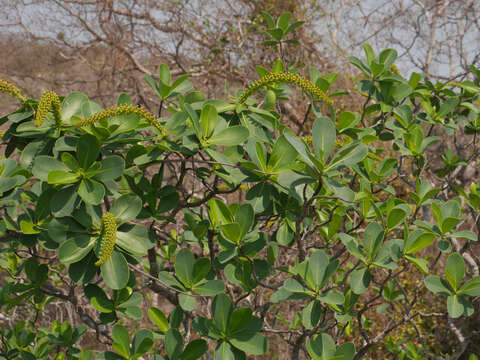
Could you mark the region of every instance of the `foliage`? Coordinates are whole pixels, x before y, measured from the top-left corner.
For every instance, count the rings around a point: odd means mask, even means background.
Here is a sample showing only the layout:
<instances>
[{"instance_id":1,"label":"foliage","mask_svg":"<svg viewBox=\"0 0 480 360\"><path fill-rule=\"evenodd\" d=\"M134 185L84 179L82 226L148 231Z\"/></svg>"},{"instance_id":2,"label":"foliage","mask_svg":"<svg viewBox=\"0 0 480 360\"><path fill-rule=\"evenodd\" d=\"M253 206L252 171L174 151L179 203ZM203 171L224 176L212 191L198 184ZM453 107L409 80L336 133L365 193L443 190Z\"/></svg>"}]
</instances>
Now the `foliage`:
<instances>
[{"instance_id":1,"label":"foliage","mask_svg":"<svg viewBox=\"0 0 480 360\"><path fill-rule=\"evenodd\" d=\"M284 70L287 66L278 60L271 73L259 66L260 79L228 102L206 98L200 91L194 91L185 74L173 81L167 65L160 65L158 79L146 78L161 103L168 104L168 116L158 118L142 107L134 106L128 94L120 94L116 107L105 110L82 93L73 92L64 97L52 96L48 103L27 98L16 111L1 118L0 123L9 126L3 137L5 156L0 163L1 252L0 265L5 275L0 292L0 305L7 316L20 307L35 310L32 317L1 330L0 358L45 359L91 359L94 353L80 350L78 343L89 327L112 349L96 355L96 359L136 359L149 355L151 359L201 359L208 351L217 359L246 359L246 355L280 354L285 347L290 358L357 360L382 347L391 353L418 360L437 350L425 344L418 352L415 345L387 337L398 329L414 326L417 318L434 316L456 318L474 316L474 298L480 295L479 267L468 251L478 237L479 198L477 181L465 184L454 181L458 171L478 158L477 137L480 122L479 87L473 81L434 84L415 72L406 80L393 69L398 54L390 48L377 54L365 44L366 59L351 57L349 61L363 73L357 89L367 100L360 111L337 111L332 98L346 92L331 90L338 74L323 74L311 67L309 80ZM277 107L292 92L285 83L293 83L315 96L305 119L313 119L311 139L297 137ZM69 322L53 323L50 330L33 331L56 300L71 304L84 325L74 328ZM266 45L276 45L301 22L290 23L291 15L282 15L276 23L265 14L272 40ZM417 295L428 290L444 301L426 313ZM148 300L154 293L174 307L168 315ZM386 327L376 332L371 325L375 313L384 314ZM405 274L421 280L414 289L401 282ZM442 149L441 167L436 168L431 158ZM79 302L87 300L96 315L85 312ZM263 102L249 96L260 91ZM398 182L409 189L407 194L401 193ZM141 310L147 307L150 323Z\"/></svg>"}]
</instances>

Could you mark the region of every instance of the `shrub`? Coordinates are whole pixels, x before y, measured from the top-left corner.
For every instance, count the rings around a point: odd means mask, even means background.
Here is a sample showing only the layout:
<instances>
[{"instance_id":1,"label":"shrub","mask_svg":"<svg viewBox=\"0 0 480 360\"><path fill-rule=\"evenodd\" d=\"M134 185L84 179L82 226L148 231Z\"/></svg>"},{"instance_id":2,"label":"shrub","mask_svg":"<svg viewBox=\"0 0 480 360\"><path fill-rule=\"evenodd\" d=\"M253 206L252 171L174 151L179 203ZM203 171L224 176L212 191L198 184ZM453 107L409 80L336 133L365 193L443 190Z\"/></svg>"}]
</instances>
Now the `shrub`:
<instances>
[{"instance_id":1,"label":"shrub","mask_svg":"<svg viewBox=\"0 0 480 360\"><path fill-rule=\"evenodd\" d=\"M21 99L19 110L0 118L0 123L9 125L2 137L6 155L0 160L1 268L4 274L0 296L5 325L1 330L0 359L92 359L95 349L97 359L187 359L205 358L207 352L217 359L244 359L251 354L268 358L355 359L394 356L417 359L454 352L454 348L439 344L425 322L448 323L459 341L449 342L460 355L478 351L468 333L468 318L474 316L474 299L480 295L480 280L477 262L471 250L479 232L480 187L476 179L463 177L468 164L476 164L479 155L477 134L480 130L479 69L471 68L477 80L433 84L416 72L404 79L393 66L398 54L390 48L377 55L365 44L366 59L351 57L349 61L363 73L356 90L366 98L362 109L336 112L334 98L347 92L331 90L338 74L323 75L313 67L308 80L278 61L271 73L259 66L259 80L226 101L207 99L188 82L186 74L173 81L168 66L160 65L158 79L146 78L161 103L159 117L133 103L128 94L121 94L115 107L105 110L79 91L60 97L50 90L39 100L25 98L15 86L2 80L0 90ZM311 99L311 111L306 111L306 125L313 118L311 137L299 138L276 106L292 92L286 84L298 85ZM271 24L269 46L280 45L290 26L288 15ZM54 320L57 303L71 321Z\"/></svg>"}]
</instances>

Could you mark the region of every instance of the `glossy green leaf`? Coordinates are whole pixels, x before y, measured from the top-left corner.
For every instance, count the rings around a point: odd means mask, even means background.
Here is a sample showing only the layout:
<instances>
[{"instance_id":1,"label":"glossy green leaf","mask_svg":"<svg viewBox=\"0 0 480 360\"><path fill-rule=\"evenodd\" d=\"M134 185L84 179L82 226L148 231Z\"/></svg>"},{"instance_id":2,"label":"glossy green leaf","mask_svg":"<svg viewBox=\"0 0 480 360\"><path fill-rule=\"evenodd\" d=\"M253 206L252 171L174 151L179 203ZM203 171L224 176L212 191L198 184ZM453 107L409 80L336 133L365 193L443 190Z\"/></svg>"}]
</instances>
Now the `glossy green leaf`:
<instances>
[{"instance_id":1,"label":"glossy green leaf","mask_svg":"<svg viewBox=\"0 0 480 360\"><path fill-rule=\"evenodd\" d=\"M130 339L129 334L126 328L118 324L113 327L112 332L112 337L114 341L114 345L113 346L116 351L124 357L129 358L130 354Z\"/></svg>"},{"instance_id":2,"label":"glossy green leaf","mask_svg":"<svg viewBox=\"0 0 480 360\"><path fill-rule=\"evenodd\" d=\"M448 258L446 264L446 278L447 280L455 291L459 288L465 274L465 264L463 258L460 254L456 253L452 253Z\"/></svg>"},{"instance_id":3,"label":"glossy green leaf","mask_svg":"<svg viewBox=\"0 0 480 360\"><path fill-rule=\"evenodd\" d=\"M82 259L87 255L94 246L96 241L96 237L91 237L85 234L86 235L78 235L74 237L69 239L61 244L58 255L60 261L65 264L69 264L80 261Z\"/></svg>"},{"instance_id":4,"label":"glossy green leaf","mask_svg":"<svg viewBox=\"0 0 480 360\"><path fill-rule=\"evenodd\" d=\"M100 183L94 180L90 179L83 179L80 183L78 190L78 195L87 203L91 205L98 205L102 203L103 198L105 195L105 190L104 186Z\"/></svg>"},{"instance_id":5,"label":"glossy green leaf","mask_svg":"<svg viewBox=\"0 0 480 360\"><path fill-rule=\"evenodd\" d=\"M125 194L116 199L110 211L115 217L115 219L119 224L127 222L135 219L140 212L142 208L142 200L137 196L133 194Z\"/></svg>"},{"instance_id":6,"label":"glossy green leaf","mask_svg":"<svg viewBox=\"0 0 480 360\"><path fill-rule=\"evenodd\" d=\"M480 296L480 276L476 276L470 280L465 283L457 292L459 295L476 296Z\"/></svg>"},{"instance_id":7,"label":"glossy green leaf","mask_svg":"<svg viewBox=\"0 0 480 360\"><path fill-rule=\"evenodd\" d=\"M371 275L368 269L369 268L364 267L359 269L352 272L350 278L350 285L354 293L359 295L363 293L368 289L371 279Z\"/></svg>"},{"instance_id":8,"label":"glossy green leaf","mask_svg":"<svg viewBox=\"0 0 480 360\"><path fill-rule=\"evenodd\" d=\"M175 258L175 273L179 280L185 285L190 288L193 284L193 270L195 262L195 258L190 250L186 248L182 248L177 254Z\"/></svg>"},{"instance_id":9,"label":"glossy green leaf","mask_svg":"<svg viewBox=\"0 0 480 360\"><path fill-rule=\"evenodd\" d=\"M330 118L326 117L320 117L314 122L312 130L313 143L315 151L315 154L321 158L324 163L333 151L335 142L336 135L336 131L335 127Z\"/></svg>"},{"instance_id":10,"label":"glossy green leaf","mask_svg":"<svg viewBox=\"0 0 480 360\"><path fill-rule=\"evenodd\" d=\"M240 144L247 140L249 136L249 132L247 128L237 125L238 126L233 126L226 128L222 130L218 133L213 135L212 137L208 139L208 144L212 145L223 146L232 146Z\"/></svg>"},{"instance_id":11,"label":"glossy green leaf","mask_svg":"<svg viewBox=\"0 0 480 360\"><path fill-rule=\"evenodd\" d=\"M150 307L148 310L148 314L150 318L152 321L162 333L166 333L167 332L169 328L169 324L167 319L163 312L159 309L155 307Z\"/></svg>"},{"instance_id":12,"label":"glossy green leaf","mask_svg":"<svg viewBox=\"0 0 480 360\"><path fill-rule=\"evenodd\" d=\"M124 256L119 251L114 251L110 257L105 263L101 265L101 273L106 285L112 289L122 289L127 285L130 273L127 262Z\"/></svg>"},{"instance_id":13,"label":"glossy green leaf","mask_svg":"<svg viewBox=\"0 0 480 360\"><path fill-rule=\"evenodd\" d=\"M233 305L231 301L227 295L223 294L219 294L215 296L215 297L212 303L212 309L213 317L217 327L222 331L227 332L229 319L233 310Z\"/></svg>"},{"instance_id":14,"label":"glossy green leaf","mask_svg":"<svg viewBox=\"0 0 480 360\"><path fill-rule=\"evenodd\" d=\"M188 343L180 357L181 360L195 360L199 359L207 352L208 348L207 342L205 340L201 339L196 339Z\"/></svg>"},{"instance_id":15,"label":"glossy green leaf","mask_svg":"<svg viewBox=\"0 0 480 360\"><path fill-rule=\"evenodd\" d=\"M203 106L200 116L200 123L202 130L202 138L207 139L211 137L215 129L217 123L218 117L218 113L215 107L211 104L207 104Z\"/></svg>"},{"instance_id":16,"label":"glossy green leaf","mask_svg":"<svg viewBox=\"0 0 480 360\"><path fill-rule=\"evenodd\" d=\"M93 162L96 161L100 152L100 145L96 137L90 134L86 134L81 136L77 143L76 148L76 154L80 167L84 169L88 169Z\"/></svg>"},{"instance_id":17,"label":"glossy green leaf","mask_svg":"<svg viewBox=\"0 0 480 360\"><path fill-rule=\"evenodd\" d=\"M241 333L235 335L229 339L232 345L248 354L253 355L262 355L268 351L268 345L267 340L264 336L259 333Z\"/></svg>"},{"instance_id":18,"label":"glossy green leaf","mask_svg":"<svg viewBox=\"0 0 480 360\"><path fill-rule=\"evenodd\" d=\"M167 332L165 336L165 349L167 354L170 359L177 359L180 355L182 353L183 347L183 338L179 331L175 329L171 328L167 331Z\"/></svg>"},{"instance_id":19,"label":"glossy green leaf","mask_svg":"<svg viewBox=\"0 0 480 360\"><path fill-rule=\"evenodd\" d=\"M438 276L434 275L429 275L431 276L427 276L424 280L425 286L432 292L447 296L448 295L453 294L453 291L447 282L442 279Z\"/></svg>"}]
</instances>

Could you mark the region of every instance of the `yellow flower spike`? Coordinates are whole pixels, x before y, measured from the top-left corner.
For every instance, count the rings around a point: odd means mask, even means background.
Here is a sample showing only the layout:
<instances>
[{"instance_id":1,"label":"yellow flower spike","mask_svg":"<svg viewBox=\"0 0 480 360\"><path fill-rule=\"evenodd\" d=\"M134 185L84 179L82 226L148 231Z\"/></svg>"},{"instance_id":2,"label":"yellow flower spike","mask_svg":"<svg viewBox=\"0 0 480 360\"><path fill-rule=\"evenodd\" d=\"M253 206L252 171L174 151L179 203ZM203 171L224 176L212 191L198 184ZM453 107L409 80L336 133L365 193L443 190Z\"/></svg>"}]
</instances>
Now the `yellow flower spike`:
<instances>
[{"instance_id":1,"label":"yellow flower spike","mask_svg":"<svg viewBox=\"0 0 480 360\"><path fill-rule=\"evenodd\" d=\"M284 82L294 84L302 88L304 92L308 93L316 99L320 99L330 105L334 105L333 104L332 100L319 88L310 81L304 78L297 74L289 73L271 73L266 75L249 86L243 93L239 99L237 103L242 103L246 101L248 97L252 95L256 91L263 86L278 82Z\"/></svg>"},{"instance_id":2,"label":"yellow flower spike","mask_svg":"<svg viewBox=\"0 0 480 360\"><path fill-rule=\"evenodd\" d=\"M61 112L61 104L58 95L53 91L48 91L43 93L39 102L37 110L35 116L35 126L38 127L42 125L51 108L54 116L55 123L58 129L62 125Z\"/></svg>"},{"instance_id":3,"label":"yellow flower spike","mask_svg":"<svg viewBox=\"0 0 480 360\"><path fill-rule=\"evenodd\" d=\"M0 92L7 93L23 102L24 102L28 101L26 97L22 95L21 90L14 85L5 80L0 79Z\"/></svg>"},{"instance_id":4,"label":"yellow flower spike","mask_svg":"<svg viewBox=\"0 0 480 360\"><path fill-rule=\"evenodd\" d=\"M113 117L118 115L129 114L133 113L139 115L148 121L149 123L160 131L162 135L166 135L165 130L161 124L156 116L152 114L148 111L138 106L134 106L129 104L124 104L99 112L76 123L75 126L77 128L96 123L102 120Z\"/></svg>"},{"instance_id":5,"label":"yellow flower spike","mask_svg":"<svg viewBox=\"0 0 480 360\"><path fill-rule=\"evenodd\" d=\"M111 256L113 252L116 240L117 232L117 226L113 213L108 212L104 214L103 213L101 225L102 227L101 231L100 246L99 254L100 258L98 260L95 264L97 266L104 264Z\"/></svg>"}]
</instances>

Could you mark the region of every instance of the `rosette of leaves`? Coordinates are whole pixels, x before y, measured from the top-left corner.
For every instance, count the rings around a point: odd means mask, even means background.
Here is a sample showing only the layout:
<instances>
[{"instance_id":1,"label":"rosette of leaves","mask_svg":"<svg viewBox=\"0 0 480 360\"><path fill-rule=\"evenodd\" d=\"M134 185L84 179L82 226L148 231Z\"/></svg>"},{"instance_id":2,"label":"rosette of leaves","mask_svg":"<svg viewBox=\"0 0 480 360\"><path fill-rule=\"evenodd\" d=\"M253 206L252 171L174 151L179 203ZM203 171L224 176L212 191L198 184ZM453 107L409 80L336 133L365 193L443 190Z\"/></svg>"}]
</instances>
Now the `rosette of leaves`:
<instances>
[{"instance_id":1,"label":"rosette of leaves","mask_svg":"<svg viewBox=\"0 0 480 360\"><path fill-rule=\"evenodd\" d=\"M10 191L24 184L27 180L28 172L21 167L15 160L11 159L0 159L0 199L8 195Z\"/></svg>"},{"instance_id":2,"label":"rosette of leaves","mask_svg":"<svg viewBox=\"0 0 480 360\"><path fill-rule=\"evenodd\" d=\"M207 103L203 105L199 116L190 104L185 103L183 107L188 115L197 141L202 148L207 148L211 147L215 150L217 146L234 146L242 143L249 138L249 132L247 128L241 125L229 125L225 119L221 116L219 116L217 108L212 104Z\"/></svg>"},{"instance_id":3,"label":"rosette of leaves","mask_svg":"<svg viewBox=\"0 0 480 360\"><path fill-rule=\"evenodd\" d=\"M189 91L193 87L191 83L187 80L190 76L190 74L185 74L181 75L172 82L172 77L171 72L167 65L163 64L159 64L158 71L159 79L157 82L151 75L145 75L145 79L155 93L162 102L169 98L172 98L180 94L183 94Z\"/></svg>"},{"instance_id":4,"label":"rosette of leaves","mask_svg":"<svg viewBox=\"0 0 480 360\"><path fill-rule=\"evenodd\" d=\"M96 273L98 268L95 263L98 259L103 234L101 232L101 214L99 208L86 205L74 211L71 217L56 218L49 224L48 235L51 239L60 244L58 255L61 262L69 266L69 273L73 280L81 284L88 284ZM146 256L147 252L153 245L150 236L146 227L139 224L127 224L138 216L142 208L141 200L135 195L128 194L121 196L113 202L110 212L114 216L117 227L115 247L110 257L100 267L103 279L108 287L118 290L124 288L129 281L130 273L127 262L135 262L134 257Z\"/></svg>"},{"instance_id":5,"label":"rosette of leaves","mask_svg":"<svg viewBox=\"0 0 480 360\"><path fill-rule=\"evenodd\" d=\"M164 343L164 347L168 360L194 360L202 358L208 349L208 343L203 339L199 339L191 340L188 344L184 345L185 333L180 330L180 327L184 318L184 314L182 308L178 306L170 313L168 319L161 310L155 307L149 308L148 313L150 318L157 327L156 335L162 339ZM164 360L164 357L155 354L154 360Z\"/></svg>"},{"instance_id":6,"label":"rosette of leaves","mask_svg":"<svg viewBox=\"0 0 480 360\"><path fill-rule=\"evenodd\" d=\"M431 233L441 240L436 244L440 250L444 252L450 252L452 248L450 239L455 238L460 238L469 241L477 241L478 237L475 233L469 230L464 230L456 231L456 227L464 218L461 212L460 202L458 198L446 202L438 199L432 201L431 208L436 225L433 223L420 220L415 221L415 224L422 229Z\"/></svg>"},{"instance_id":7,"label":"rosette of leaves","mask_svg":"<svg viewBox=\"0 0 480 360\"><path fill-rule=\"evenodd\" d=\"M193 311L196 307L196 303L195 296L212 296L223 292L225 288L223 281L213 279L214 275L209 259L205 258L200 258L196 259L191 251L187 248L182 248L175 257L175 274L173 275L165 271L160 272L158 277L161 282L174 289L180 292L179 297L179 303L183 310L188 311Z\"/></svg>"},{"instance_id":8,"label":"rosette of leaves","mask_svg":"<svg viewBox=\"0 0 480 360\"><path fill-rule=\"evenodd\" d=\"M0 335L6 340L2 346L2 354L9 358L19 358L27 360L31 360L42 359L46 360L51 358L51 354L59 349L71 359L87 359L93 356L91 352L82 350L75 346L86 332L87 327L83 325L75 328L68 322L61 323L57 320L53 321L50 328L41 328L35 327L21 319L12 329L4 328L0 329Z\"/></svg>"},{"instance_id":9,"label":"rosette of leaves","mask_svg":"<svg viewBox=\"0 0 480 360\"><path fill-rule=\"evenodd\" d=\"M304 261L291 268L289 272L292 277L288 278L283 284L278 291L273 294L270 299L274 303L287 300L308 299L311 301L305 306L302 312L302 323L308 329L313 329L318 323L321 317L323 311L321 303L329 305L339 305L344 303L345 299L343 294L337 290L326 287L327 283L332 279L338 267L339 263L338 259L330 260L323 250L316 250Z\"/></svg>"},{"instance_id":10,"label":"rosette of leaves","mask_svg":"<svg viewBox=\"0 0 480 360\"><path fill-rule=\"evenodd\" d=\"M353 343L345 343L337 348L333 340L330 335L323 333L310 337L307 341L306 346L308 353L313 360L353 360L355 353L355 347Z\"/></svg>"},{"instance_id":11,"label":"rosette of leaves","mask_svg":"<svg viewBox=\"0 0 480 360\"><path fill-rule=\"evenodd\" d=\"M112 336L113 342L112 347L115 352L107 351L98 354L96 358L98 360L135 360L140 358L148 352L152 347L154 343L152 331L143 329L136 332L131 341L130 339L130 335L127 329L121 325L117 324L112 328Z\"/></svg>"},{"instance_id":12,"label":"rosette of leaves","mask_svg":"<svg viewBox=\"0 0 480 360\"><path fill-rule=\"evenodd\" d=\"M95 136L86 133L76 140L76 145L74 151L63 151L58 158L50 156L36 156L32 172L35 177L54 186L57 191L51 200L51 210L56 217L60 217L68 215L76 208L80 201L90 205L97 205L101 204L108 188L110 192L116 191L116 187L113 181L122 175L124 168L124 159L117 155L106 155L99 161L101 147L99 142Z\"/></svg>"},{"instance_id":13,"label":"rosette of leaves","mask_svg":"<svg viewBox=\"0 0 480 360\"><path fill-rule=\"evenodd\" d=\"M200 317L195 318L192 323L195 330L202 335L217 341L214 360L233 359L245 359L245 354L254 355L260 355L265 353L268 349L267 340L260 332L263 326L262 320L252 315L252 310L249 308L242 308L234 309L233 304L229 297L224 294L219 294L214 299L212 303L211 311L213 318L211 319Z\"/></svg>"},{"instance_id":14,"label":"rosette of leaves","mask_svg":"<svg viewBox=\"0 0 480 360\"><path fill-rule=\"evenodd\" d=\"M448 258L446 262L445 275L443 278L436 275L430 275L425 278L424 282L426 287L431 291L447 298L447 308L449 316L453 318L457 318L463 315L468 316L472 315L474 311L473 305L468 299L469 297L480 296L480 276L475 277L462 284L465 274L465 263L463 257L458 253L452 253Z\"/></svg>"},{"instance_id":15,"label":"rosette of leaves","mask_svg":"<svg viewBox=\"0 0 480 360\"><path fill-rule=\"evenodd\" d=\"M350 235L343 233L339 234L340 239L345 246L349 253L359 260L362 264L350 274L350 286L355 294L361 294L367 290L371 281L371 275L370 268L376 266L391 270L396 268L396 264L393 262L389 245L383 243L385 232L381 225L375 222L371 222L366 227L361 241ZM405 218L407 214L403 214L402 217Z\"/></svg>"},{"instance_id":16,"label":"rosette of leaves","mask_svg":"<svg viewBox=\"0 0 480 360\"><path fill-rule=\"evenodd\" d=\"M89 299L93 307L100 312L100 320L105 324L110 324L120 319L120 317L125 316L135 320L138 320L142 318L142 311L140 307L143 301L143 297L140 293L132 291L135 284L135 276L130 276L129 282L126 287L119 290L113 290L110 296L100 287L94 284L87 285L84 289L85 296Z\"/></svg>"}]
</instances>

